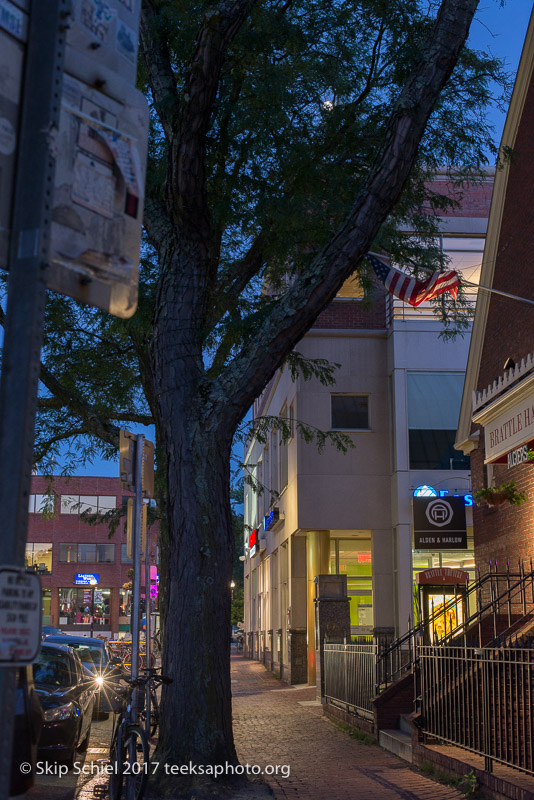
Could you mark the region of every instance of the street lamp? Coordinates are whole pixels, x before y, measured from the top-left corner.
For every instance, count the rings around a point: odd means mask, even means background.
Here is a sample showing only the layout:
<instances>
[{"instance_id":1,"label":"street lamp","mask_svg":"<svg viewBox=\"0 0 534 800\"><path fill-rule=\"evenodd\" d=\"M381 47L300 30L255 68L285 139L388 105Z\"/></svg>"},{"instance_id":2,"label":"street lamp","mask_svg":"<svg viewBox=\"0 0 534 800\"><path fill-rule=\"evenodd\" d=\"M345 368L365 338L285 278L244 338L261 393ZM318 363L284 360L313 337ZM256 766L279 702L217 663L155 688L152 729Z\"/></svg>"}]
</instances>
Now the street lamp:
<instances>
[{"instance_id":1,"label":"street lamp","mask_svg":"<svg viewBox=\"0 0 534 800\"><path fill-rule=\"evenodd\" d=\"M235 585L236 585L234 580L232 580L230 584L231 592L231 600L233 603L234 595L234 591Z\"/></svg>"}]
</instances>

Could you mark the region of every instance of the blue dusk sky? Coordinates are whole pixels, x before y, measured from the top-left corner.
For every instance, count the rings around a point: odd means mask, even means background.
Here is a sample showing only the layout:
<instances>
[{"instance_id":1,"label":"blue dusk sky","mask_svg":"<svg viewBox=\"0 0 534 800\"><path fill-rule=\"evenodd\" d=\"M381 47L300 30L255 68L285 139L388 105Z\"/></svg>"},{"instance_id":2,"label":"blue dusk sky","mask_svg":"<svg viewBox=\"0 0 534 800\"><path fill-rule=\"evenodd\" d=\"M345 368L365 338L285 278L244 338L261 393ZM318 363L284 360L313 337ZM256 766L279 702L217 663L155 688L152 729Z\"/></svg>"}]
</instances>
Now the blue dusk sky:
<instances>
[{"instance_id":1,"label":"blue dusk sky","mask_svg":"<svg viewBox=\"0 0 534 800\"><path fill-rule=\"evenodd\" d=\"M532 8L531 0L507 0L502 6L500 0L481 0L476 16L471 28L469 43L474 49L490 49L494 55L505 59L507 70L515 74L517 69ZM92 464L78 470L76 474L85 475L119 477L118 456L116 462L96 461ZM500 141L505 120L505 115L497 111L491 111L491 118L495 128L495 140ZM137 433L144 433L150 440L154 441L154 429L133 430Z\"/></svg>"}]
</instances>

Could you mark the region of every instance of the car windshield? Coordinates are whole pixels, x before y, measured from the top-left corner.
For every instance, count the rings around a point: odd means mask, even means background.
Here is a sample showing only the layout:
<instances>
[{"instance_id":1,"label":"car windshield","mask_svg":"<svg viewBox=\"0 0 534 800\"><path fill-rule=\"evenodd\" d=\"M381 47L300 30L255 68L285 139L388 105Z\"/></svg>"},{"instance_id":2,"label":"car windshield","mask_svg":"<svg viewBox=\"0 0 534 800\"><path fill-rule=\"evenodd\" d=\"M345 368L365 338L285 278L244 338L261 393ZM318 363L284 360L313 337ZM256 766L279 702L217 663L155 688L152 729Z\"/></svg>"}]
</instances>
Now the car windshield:
<instances>
[{"instance_id":1,"label":"car windshield","mask_svg":"<svg viewBox=\"0 0 534 800\"><path fill-rule=\"evenodd\" d=\"M35 683L56 687L67 687L73 685L74 681L72 676L70 659L67 653L63 653L50 651L43 648L33 666L33 673Z\"/></svg>"},{"instance_id":2,"label":"car windshield","mask_svg":"<svg viewBox=\"0 0 534 800\"><path fill-rule=\"evenodd\" d=\"M103 650L101 648L87 645L83 643L69 643L69 646L74 648L83 663L89 666L96 666L100 667L102 663Z\"/></svg>"}]
</instances>

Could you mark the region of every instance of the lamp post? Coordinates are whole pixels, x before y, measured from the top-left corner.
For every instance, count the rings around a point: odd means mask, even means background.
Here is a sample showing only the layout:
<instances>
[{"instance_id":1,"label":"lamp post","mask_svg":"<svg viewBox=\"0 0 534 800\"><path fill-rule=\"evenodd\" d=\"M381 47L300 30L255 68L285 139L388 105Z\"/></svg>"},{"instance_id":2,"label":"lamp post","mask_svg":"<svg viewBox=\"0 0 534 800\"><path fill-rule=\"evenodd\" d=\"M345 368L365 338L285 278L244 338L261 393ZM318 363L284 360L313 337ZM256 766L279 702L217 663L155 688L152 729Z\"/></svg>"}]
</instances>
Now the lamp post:
<instances>
[{"instance_id":1,"label":"lamp post","mask_svg":"<svg viewBox=\"0 0 534 800\"><path fill-rule=\"evenodd\" d=\"M233 602L234 597L234 593L235 585L236 585L234 580L232 580L230 584L231 592L231 601Z\"/></svg>"}]
</instances>

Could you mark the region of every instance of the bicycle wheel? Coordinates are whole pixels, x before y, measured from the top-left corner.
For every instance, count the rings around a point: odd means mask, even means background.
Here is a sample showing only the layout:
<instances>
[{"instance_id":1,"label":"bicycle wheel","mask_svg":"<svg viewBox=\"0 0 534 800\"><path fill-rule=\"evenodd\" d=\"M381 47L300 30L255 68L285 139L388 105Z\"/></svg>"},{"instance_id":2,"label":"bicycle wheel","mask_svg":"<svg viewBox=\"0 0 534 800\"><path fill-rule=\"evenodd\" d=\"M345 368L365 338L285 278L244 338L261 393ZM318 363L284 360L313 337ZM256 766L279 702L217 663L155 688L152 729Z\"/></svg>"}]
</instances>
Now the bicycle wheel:
<instances>
[{"instance_id":1,"label":"bicycle wheel","mask_svg":"<svg viewBox=\"0 0 534 800\"><path fill-rule=\"evenodd\" d=\"M135 800L141 800L145 789L148 778L149 760L149 747L145 733L141 727L135 724L131 724L127 727L122 745L124 764L123 781L126 794L126 800L131 800L132 795ZM129 790L133 783L133 795Z\"/></svg>"},{"instance_id":2,"label":"bicycle wheel","mask_svg":"<svg viewBox=\"0 0 534 800\"><path fill-rule=\"evenodd\" d=\"M123 768L124 758L120 741L119 728L117 730L110 746L110 765L112 769L109 780L109 796L110 800L120 800L122 794L123 778Z\"/></svg>"}]
</instances>

